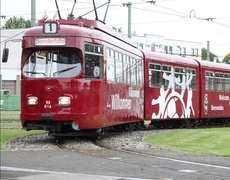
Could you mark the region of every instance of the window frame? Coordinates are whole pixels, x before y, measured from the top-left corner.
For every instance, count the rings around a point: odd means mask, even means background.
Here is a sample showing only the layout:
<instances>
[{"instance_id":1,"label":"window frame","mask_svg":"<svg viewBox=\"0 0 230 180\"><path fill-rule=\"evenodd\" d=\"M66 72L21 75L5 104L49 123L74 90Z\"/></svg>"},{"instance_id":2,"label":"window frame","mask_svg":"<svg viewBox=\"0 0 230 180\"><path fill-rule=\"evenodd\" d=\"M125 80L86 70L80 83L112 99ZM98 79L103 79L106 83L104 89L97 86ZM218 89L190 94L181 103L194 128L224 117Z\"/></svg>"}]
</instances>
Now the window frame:
<instances>
[{"instance_id":1,"label":"window frame","mask_svg":"<svg viewBox=\"0 0 230 180\"><path fill-rule=\"evenodd\" d=\"M90 79L104 79L105 77L104 61L106 52L107 52L102 44L93 43L89 42L85 42L84 47L84 74L85 78ZM86 65L87 61L86 60L86 56L94 56L100 60L98 60L99 66L99 74L100 72L99 76L95 76L95 75L90 76L90 74L88 77L86 70ZM90 49L92 51L86 50L87 46L91 46ZM100 50L98 53L98 49L100 48Z\"/></svg>"},{"instance_id":2,"label":"window frame","mask_svg":"<svg viewBox=\"0 0 230 180\"><path fill-rule=\"evenodd\" d=\"M161 87L161 81L162 77L161 70L161 64L157 63L149 63L148 66L148 74L149 84L148 82L149 87ZM153 76L153 75L152 71L153 72L159 73L158 78L159 78L156 84L155 82L156 82L154 78L152 82L152 77L151 79L149 78ZM159 69L155 69L154 66L159 66ZM152 68L149 66L153 65L153 68Z\"/></svg>"}]
</instances>

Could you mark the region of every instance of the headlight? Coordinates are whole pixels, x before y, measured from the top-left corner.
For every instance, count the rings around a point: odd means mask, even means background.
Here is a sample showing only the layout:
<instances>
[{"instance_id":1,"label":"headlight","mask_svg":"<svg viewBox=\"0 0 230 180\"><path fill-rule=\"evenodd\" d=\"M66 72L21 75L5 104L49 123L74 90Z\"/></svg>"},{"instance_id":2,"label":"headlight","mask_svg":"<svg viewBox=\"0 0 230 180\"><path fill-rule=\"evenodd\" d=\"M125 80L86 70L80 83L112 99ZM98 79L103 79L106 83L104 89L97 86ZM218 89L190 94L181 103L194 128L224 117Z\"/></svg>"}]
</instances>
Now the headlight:
<instances>
[{"instance_id":1,"label":"headlight","mask_svg":"<svg viewBox=\"0 0 230 180\"><path fill-rule=\"evenodd\" d=\"M59 105L64 106L69 106L71 102L70 97L66 96L61 96L60 98L59 96L58 103Z\"/></svg>"},{"instance_id":2,"label":"headlight","mask_svg":"<svg viewBox=\"0 0 230 180\"><path fill-rule=\"evenodd\" d=\"M35 96L30 96L30 98L29 96L27 100L28 104L29 105L37 105L38 103L38 98Z\"/></svg>"},{"instance_id":3,"label":"headlight","mask_svg":"<svg viewBox=\"0 0 230 180\"><path fill-rule=\"evenodd\" d=\"M80 130L79 127L79 126L76 122L72 122L72 128L77 131Z\"/></svg>"}]
</instances>

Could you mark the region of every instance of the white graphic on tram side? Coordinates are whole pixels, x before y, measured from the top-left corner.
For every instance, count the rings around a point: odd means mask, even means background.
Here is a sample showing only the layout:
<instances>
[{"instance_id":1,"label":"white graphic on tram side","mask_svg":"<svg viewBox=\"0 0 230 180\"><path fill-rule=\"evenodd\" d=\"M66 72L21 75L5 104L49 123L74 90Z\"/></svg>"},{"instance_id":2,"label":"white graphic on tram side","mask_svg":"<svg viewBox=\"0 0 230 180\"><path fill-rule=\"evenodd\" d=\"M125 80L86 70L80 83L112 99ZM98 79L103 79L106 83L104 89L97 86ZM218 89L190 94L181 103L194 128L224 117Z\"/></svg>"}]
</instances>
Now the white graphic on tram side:
<instances>
[{"instance_id":1,"label":"white graphic on tram side","mask_svg":"<svg viewBox=\"0 0 230 180\"><path fill-rule=\"evenodd\" d=\"M208 98L208 94L205 94L204 97L204 111L207 116L208 113L208 105L209 103Z\"/></svg>"},{"instance_id":2,"label":"white graphic on tram side","mask_svg":"<svg viewBox=\"0 0 230 180\"><path fill-rule=\"evenodd\" d=\"M159 106L159 110L156 114L155 111L152 115L152 119L167 118L188 118L192 115L194 116L195 114L192 102L193 92L190 86L193 78L193 74L191 73L187 73L183 75L181 80L179 77L175 77L175 74L173 70L172 71L168 76L164 71L163 75L163 79L167 81L168 81L168 86L166 89L162 86L161 85L160 92L160 96L156 99L152 99L152 103L151 101L152 106L154 106L158 105ZM175 86L180 87L180 93L176 91L175 90ZM177 108L177 104L181 105L180 111L182 112L177 112L179 111ZM185 93L187 93L187 96L185 96Z\"/></svg>"}]
</instances>

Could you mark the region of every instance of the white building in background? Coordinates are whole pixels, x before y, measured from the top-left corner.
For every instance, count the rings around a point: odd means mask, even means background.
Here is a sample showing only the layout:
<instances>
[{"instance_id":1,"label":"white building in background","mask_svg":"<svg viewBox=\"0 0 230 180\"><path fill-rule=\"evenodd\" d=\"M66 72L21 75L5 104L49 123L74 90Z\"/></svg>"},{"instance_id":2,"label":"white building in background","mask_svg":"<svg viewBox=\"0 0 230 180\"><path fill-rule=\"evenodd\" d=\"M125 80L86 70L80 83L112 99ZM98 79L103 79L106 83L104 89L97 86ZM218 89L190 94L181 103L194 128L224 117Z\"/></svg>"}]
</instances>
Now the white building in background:
<instances>
[{"instance_id":1,"label":"white building in background","mask_svg":"<svg viewBox=\"0 0 230 180\"><path fill-rule=\"evenodd\" d=\"M195 42L182 40L168 39L163 36L159 35L151 34L144 34L143 36L135 35L132 36L132 40L136 43L139 49L141 49L146 52L152 51L153 52L157 52L169 54L184 56L190 56L201 57L201 53L202 43L200 42Z\"/></svg>"},{"instance_id":2,"label":"white building in background","mask_svg":"<svg viewBox=\"0 0 230 180\"><path fill-rule=\"evenodd\" d=\"M9 55L8 62L6 63L2 63L2 61L0 61L1 65L0 72L1 77L0 75L1 80L0 83L2 83L0 87L2 87L1 91L8 92L9 95L19 95L20 93L19 88L20 90L20 82L19 84L21 71L20 70L21 56L22 50L21 45L22 41L22 37L25 30L23 29L14 29L12 30L1 30L1 56L4 48L5 47L9 48Z\"/></svg>"}]
</instances>

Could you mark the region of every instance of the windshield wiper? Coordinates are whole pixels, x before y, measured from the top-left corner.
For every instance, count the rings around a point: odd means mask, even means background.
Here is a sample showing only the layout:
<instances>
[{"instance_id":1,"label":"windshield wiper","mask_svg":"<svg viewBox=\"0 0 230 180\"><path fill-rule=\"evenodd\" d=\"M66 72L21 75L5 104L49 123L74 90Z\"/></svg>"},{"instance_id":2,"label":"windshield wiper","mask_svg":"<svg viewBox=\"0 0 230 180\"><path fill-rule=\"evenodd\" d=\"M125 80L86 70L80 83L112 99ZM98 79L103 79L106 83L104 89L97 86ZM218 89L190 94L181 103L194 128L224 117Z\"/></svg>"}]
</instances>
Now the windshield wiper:
<instances>
[{"instance_id":1,"label":"windshield wiper","mask_svg":"<svg viewBox=\"0 0 230 180\"><path fill-rule=\"evenodd\" d=\"M54 76L57 74L61 74L62 73L73 69L79 66L77 65L75 66L61 70L54 72L53 75Z\"/></svg>"},{"instance_id":2,"label":"windshield wiper","mask_svg":"<svg viewBox=\"0 0 230 180\"><path fill-rule=\"evenodd\" d=\"M24 73L33 74L41 74L45 76L48 76L46 74L42 72L30 71L24 71Z\"/></svg>"}]
</instances>

